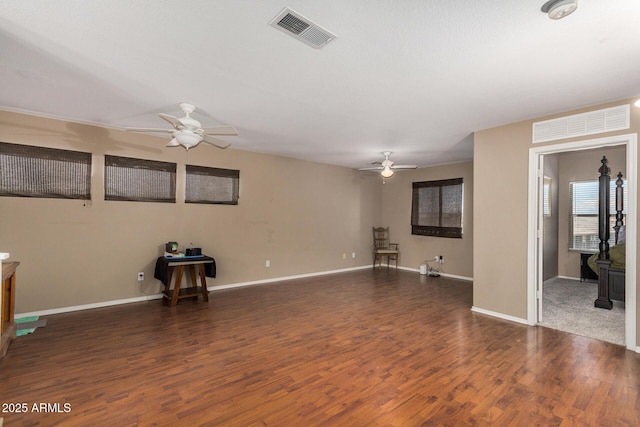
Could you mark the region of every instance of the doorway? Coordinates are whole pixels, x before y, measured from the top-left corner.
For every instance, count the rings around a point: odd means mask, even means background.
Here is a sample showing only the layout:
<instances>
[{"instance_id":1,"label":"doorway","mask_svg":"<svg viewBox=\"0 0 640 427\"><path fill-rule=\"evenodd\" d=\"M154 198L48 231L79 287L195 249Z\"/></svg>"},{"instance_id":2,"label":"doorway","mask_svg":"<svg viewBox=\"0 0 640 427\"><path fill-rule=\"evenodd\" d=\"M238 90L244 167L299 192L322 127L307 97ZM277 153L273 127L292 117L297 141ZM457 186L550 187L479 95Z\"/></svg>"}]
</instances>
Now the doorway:
<instances>
[{"instance_id":1,"label":"doorway","mask_svg":"<svg viewBox=\"0 0 640 427\"><path fill-rule=\"evenodd\" d=\"M529 201L528 222L528 264L527 320L530 325L538 325L542 316L543 300L543 240L542 236L544 179L543 168L545 155L624 145L626 149L627 195L628 199L627 220L626 286L625 290L627 302L624 317L625 328L624 339L626 348L636 351L636 276L637 188L637 134L623 135L531 148L529 155L529 182L528 197Z\"/></svg>"}]
</instances>

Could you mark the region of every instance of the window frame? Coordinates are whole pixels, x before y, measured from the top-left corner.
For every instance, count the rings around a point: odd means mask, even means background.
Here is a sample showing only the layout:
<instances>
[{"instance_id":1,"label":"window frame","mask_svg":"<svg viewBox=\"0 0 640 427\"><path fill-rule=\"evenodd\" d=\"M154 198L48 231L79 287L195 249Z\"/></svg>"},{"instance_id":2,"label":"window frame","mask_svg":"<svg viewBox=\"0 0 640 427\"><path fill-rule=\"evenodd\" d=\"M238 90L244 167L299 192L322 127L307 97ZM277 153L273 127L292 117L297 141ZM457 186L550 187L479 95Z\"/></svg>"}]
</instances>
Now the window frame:
<instances>
[{"instance_id":1,"label":"window frame","mask_svg":"<svg viewBox=\"0 0 640 427\"><path fill-rule=\"evenodd\" d=\"M454 178L450 179L416 182L412 182L412 200L411 223L411 234L416 235L451 238L463 238L464 196L464 182L463 178ZM460 225L454 227L442 225L443 217L443 189L446 187L457 187L460 186L459 214L456 212L460 219ZM425 188L436 188L438 191L438 225L420 223L420 207L421 203L420 190Z\"/></svg>"}]
</instances>

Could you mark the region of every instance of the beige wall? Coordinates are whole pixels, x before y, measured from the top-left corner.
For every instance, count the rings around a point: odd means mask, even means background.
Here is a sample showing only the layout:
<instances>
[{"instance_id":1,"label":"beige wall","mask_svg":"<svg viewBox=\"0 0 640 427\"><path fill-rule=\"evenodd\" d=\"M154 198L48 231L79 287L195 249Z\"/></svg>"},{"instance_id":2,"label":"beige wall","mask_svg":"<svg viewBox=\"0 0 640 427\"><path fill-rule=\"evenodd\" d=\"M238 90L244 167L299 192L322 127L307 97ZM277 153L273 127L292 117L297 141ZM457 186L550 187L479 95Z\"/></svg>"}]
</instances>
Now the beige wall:
<instances>
[{"instance_id":1,"label":"beige wall","mask_svg":"<svg viewBox=\"0 0 640 427\"><path fill-rule=\"evenodd\" d=\"M527 319L527 303L528 207L528 169L529 149L534 146L531 142L532 122L629 103L631 99L621 101L577 111L565 112L554 116L531 120L476 132L474 136L474 247L474 307L522 319ZM640 129L640 109L631 107L631 128L624 131L594 135L592 139L619 134L637 133ZM572 141L588 139L592 137L582 137L545 144L550 145Z\"/></svg>"},{"instance_id":2,"label":"beige wall","mask_svg":"<svg viewBox=\"0 0 640 427\"><path fill-rule=\"evenodd\" d=\"M598 149L562 153L558 155L559 173L559 213L558 234L558 276L580 278L580 251L569 251L569 217L570 211L569 182L576 181L598 180L599 174L600 161L604 155L609 161L613 181L619 171L626 177L626 146L621 146Z\"/></svg>"},{"instance_id":3,"label":"beige wall","mask_svg":"<svg viewBox=\"0 0 640 427\"><path fill-rule=\"evenodd\" d=\"M390 227L391 240L400 244L400 266L416 269L426 260L432 260L437 255L443 255L445 263L441 266L436 263L430 262L432 267L439 267L441 271L448 274L465 278L473 278L473 242L474 238L473 219L474 202L473 197L474 188L473 181L473 162L467 162L398 172L383 185L382 179L378 176L378 183L383 192L382 225ZM459 239L411 235L411 224L412 184L414 182L456 178L463 177L464 183L463 238Z\"/></svg>"},{"instance_id":4,"label":"beige wall","mask_svg":"<svg viewBox=\"0 0 640 427\"><path fill-rule=\"evenodd\" d=\"M160 289L159 282L153 278L155 259L164 252L164 243L171 240L178 241L182 249L191 242L216 259L219 277L207 281L212 287L243 282L371 265L371 226L381 222L382 189L376 175L362 173L351 169L231 149L223 150L205 145L186 152L182 148L165 149L166 139L5 112L0 112L1 141L83 151L93 153L92 201L88 207L80 200L70 200L0 197L0 251L11 253L11 260L20 261L15 312L20 313L103 302L157 294ZM174 162L178 163L177 200L176 204L104 201L103 176L104 154L110 154ZM240 170L240 200L237 206L184 204L184 163ZM145 273L145 280L138 283L136 274L141 271ZM266 259L271 260L271 268L264 267Z\"/></svg>"},{"instance_id":5,"label":"beige wall","mask_svg":"<svg viewBox=\"0 0 640 427\"><path fill-rule=\"evenodd\" d=\"M474 257L473 265L474 277L473 305L478 308L521 318L526 318L527 262L527 223L528 153L531 125L527 122L476 132L474 136Z\"/></svg>"}]
</instances>

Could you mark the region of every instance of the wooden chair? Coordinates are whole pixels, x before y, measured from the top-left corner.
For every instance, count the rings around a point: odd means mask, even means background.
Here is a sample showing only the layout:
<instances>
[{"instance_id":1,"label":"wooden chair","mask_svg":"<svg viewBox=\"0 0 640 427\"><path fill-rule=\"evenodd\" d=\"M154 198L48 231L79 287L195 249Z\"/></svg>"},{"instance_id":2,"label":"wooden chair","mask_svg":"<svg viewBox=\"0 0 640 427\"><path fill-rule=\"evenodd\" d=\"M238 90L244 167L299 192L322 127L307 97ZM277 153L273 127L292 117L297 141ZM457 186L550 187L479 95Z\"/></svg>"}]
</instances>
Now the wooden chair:
<instances>
[{"instance_id":1,"label":"wooden chair","mask_svg":"<svg viewBox=\"0 0 640 427\"><path fill-rule=\"evenodd\" d=\"M395 261L395 266L397 270L398 264L399 252L397 243L389 243L389 227L373 227L373 240L374 260L373 265L374 269L377 261L378 267L381 268L382 258L387 256L387 265L388 269L391 261Z\"/></svg>"}]
</instances>

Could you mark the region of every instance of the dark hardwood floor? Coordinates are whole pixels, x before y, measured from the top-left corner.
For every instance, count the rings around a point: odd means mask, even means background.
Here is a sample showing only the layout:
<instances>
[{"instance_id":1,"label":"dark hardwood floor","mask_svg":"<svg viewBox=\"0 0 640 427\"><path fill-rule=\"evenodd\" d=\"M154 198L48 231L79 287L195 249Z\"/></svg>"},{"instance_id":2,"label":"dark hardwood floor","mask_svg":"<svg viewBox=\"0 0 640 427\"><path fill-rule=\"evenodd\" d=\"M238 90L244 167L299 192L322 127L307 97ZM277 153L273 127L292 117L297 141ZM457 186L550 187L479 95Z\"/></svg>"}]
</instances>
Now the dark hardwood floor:
<instances>
[{"instance_id":1,"label":"dark hardwood floor","mask_svg":"<svg viewBox=\"0 0 640 427\"><path fill-rule=\"evenodd\" d=\"M541 425L640 425L640 355L615 345L540 327L530 327L471 312L472 283L442 278L427 278L407 271L367 270L212 292L208 303L183 300L173 309L157 301L48 316L47 326L13 341L5 358L0 359L0 401L3 405L4 426L153 426L367 426L464 425L526 426ZM25 413L12 413L8 405L25 403L28 407ZM60 412L35 411L41 402Z\"/></svg>"}]
</instances>

